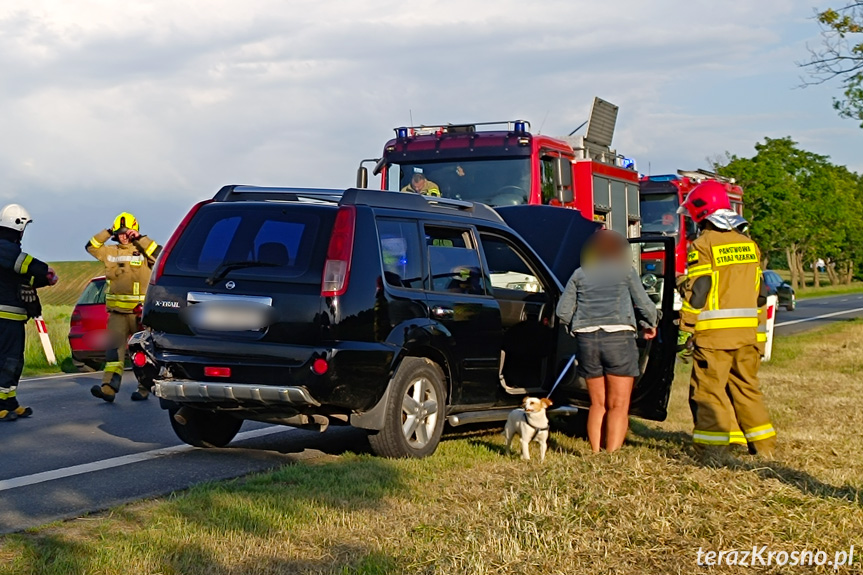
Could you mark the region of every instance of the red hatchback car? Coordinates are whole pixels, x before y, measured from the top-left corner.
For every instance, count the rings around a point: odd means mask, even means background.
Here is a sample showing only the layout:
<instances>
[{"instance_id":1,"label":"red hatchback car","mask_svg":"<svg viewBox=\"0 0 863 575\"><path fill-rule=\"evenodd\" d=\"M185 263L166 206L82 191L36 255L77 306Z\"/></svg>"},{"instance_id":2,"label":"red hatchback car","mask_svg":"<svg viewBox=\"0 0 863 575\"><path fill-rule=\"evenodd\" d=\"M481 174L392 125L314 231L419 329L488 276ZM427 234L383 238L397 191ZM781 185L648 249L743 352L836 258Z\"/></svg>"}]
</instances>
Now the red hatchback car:
<instances>
[{"instance_id":1,"label":"red hatchback car","mask_svg":"<svg viewBox=\"0 0 863 575\"><path fill-rule=\"evenodd\" d=\"M80 369L90 368L98 371L105 360L105 351L107 344L107 323L108 315L105 304L106 277L100 276L90 280L76 304L71 316L69 338L71 352L73 363Z\"/></svg>"}]
</instances>

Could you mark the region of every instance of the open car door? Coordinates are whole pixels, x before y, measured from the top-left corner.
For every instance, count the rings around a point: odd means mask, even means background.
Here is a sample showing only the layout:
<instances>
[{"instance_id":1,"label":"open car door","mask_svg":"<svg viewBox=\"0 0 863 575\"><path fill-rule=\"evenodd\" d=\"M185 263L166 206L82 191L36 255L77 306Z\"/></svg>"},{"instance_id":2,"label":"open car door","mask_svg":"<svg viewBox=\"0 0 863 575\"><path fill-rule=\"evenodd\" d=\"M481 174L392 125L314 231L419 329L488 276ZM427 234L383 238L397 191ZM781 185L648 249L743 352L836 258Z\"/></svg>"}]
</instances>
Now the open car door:
<instances>
[{"instance_id":1,"label":"open car door","mask_svg":"<svg viewBox=\"0 0 863 575\"><path fill-rule=\"evenodd\" d=\"M639 363L641 374L635 381L628 414L650 420L661 421L666 419L671 387L673 382L677 348L678 314L674 309L675 272L674 267L674 238L659 236L645 236L628 240L634 244L649 244L655 249L661 247L665 254L661 279L646 273L641 279L653 289L659 288L659 317L657 337L646 341L640 331L636 341L639 353ZM575 374L575 365L569 365L569 360L575 352L575 338L569 335L563 326L559 326L558 339L560 380L556 388L549 387L550 394L556 405L571 405L583 408L589 407L590 403L586 382Z\"/></svg>"},{"instance_id":2,"label":"open car door","mask_svg":"<svg viewBox=\"0 0 863 575\"><path fill-rule=\"evenodd\" d=\"M632 394L629 414L651 420L662 421L666 419L671 387L673 380L677 349L678 327L678 314L674 309L674 295L676 287L675 269L674 238L663 236L643 236L630 239L630 243L656 248L661 245L664 253L662 277L647 277L655 274L646 274L641 278L646 287L657 284L660 288L659 319L656 339L644 340L640 335L637 341L640 355L641 376L636 379Z\"/></svg>"},{"instance_id":3,"label":"open car door","mask_svg":"<svg viewBox=\"0 0 863 575\"><path fill-rule=\"evenodd\" d=\"M647 419L661 421L666 418L671 386L673 381L677 347L677 313L674 309L675 274L674 265L674 238L662 236L643 236L628 241L641 246L664 251L663 270L655 270L654 277L642 277L654 290L659 289L658 307L660 314L657 337L652 340L646 340L639 336L637 341L642 375L635 381L629 414ZM561 286L565 286L574 270L580 265L581 250L584 243L601 225L586 219L578 211L548 206L514 206L495 208L507 224L526 240L554 274ZM556 373L550 373L544 385L557 406L566 405L585 407L590 405L586 384L582 378L576 378L574 365L569 362L575 353L575 340L558 322L557 333Z\"/></svg>"}]
</instances>

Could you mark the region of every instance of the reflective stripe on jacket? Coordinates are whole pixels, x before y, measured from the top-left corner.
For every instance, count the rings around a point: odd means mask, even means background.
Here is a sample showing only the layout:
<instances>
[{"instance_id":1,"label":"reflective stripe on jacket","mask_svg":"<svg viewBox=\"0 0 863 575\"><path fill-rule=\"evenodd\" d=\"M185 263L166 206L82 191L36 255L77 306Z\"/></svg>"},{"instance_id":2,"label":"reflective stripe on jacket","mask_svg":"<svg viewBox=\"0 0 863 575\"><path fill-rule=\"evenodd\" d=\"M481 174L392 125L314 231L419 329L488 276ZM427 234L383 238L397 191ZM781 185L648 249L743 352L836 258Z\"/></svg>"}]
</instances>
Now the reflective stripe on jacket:
<instances>
[{"instance_id":1,"label":"reflective stripe on jacket","mask_svg":"<svg viewBox=\"0 0 863 575\"><path fill-rule=\"evenodd\" d=\"M109 231L103 230L90 239L86 247L87 252L105 265L106 287L106 306L108 310L131 314L139 304L144 302L146 290L150 277L152 262L160 250L160 246L146 236L141 236L129 244L105 245L111 236Z\"/></svg>"},{"instance_id":2,"label":"reflective stripe on jacket","mask_svg":"<svg viewBox=\"0 0 863 575\"><path fill-rule=\"evenodd\" d=\"M695 334L695 344L705 348L720 349L737 349L746 345L754 345L758 342L757 331L759 324L758 297L762 281L762 274L760 266L760 252L756 244L748 237L736 231L721 231L706 229L692 244L688 259L689 265L685 290L685 303L682 309L682 323L691 323ZM710 277L710 288L703 306L692 305L693 287L698 278Z\"/></svg>"}]
</instances>

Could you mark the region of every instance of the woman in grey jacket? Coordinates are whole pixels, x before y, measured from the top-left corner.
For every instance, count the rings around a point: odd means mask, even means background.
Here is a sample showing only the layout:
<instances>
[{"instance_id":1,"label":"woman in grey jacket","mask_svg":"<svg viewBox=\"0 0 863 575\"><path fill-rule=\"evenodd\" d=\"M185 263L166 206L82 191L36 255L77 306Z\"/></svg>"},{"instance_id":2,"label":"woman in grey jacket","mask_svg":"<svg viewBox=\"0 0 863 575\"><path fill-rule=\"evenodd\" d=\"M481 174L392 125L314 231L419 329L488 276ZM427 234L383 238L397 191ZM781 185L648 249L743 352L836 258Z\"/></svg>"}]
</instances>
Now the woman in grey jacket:
<instances>
[{"instance_id":1,"label":"woman in grey jacket","mask_svg":"<svg viewBox=\"0 0 863 575\"><path fill-rule=\"evenodd\" d=\"M608 230L600 230L589 239L582 252L582 266L574 271L556 308L557 316L568 326L570 334L577 338L578 374L586 380L591 402L587 426L588 437L593 451L598 453L604 444L607 451L612 452L622 447L628 427L628 411L634 379L639 375L638 352L635 340L638 327L643 327L646 340L656 336L657 309L645 291L633 266L628 241L621 234Z\"/></svg>"}]
</instances>

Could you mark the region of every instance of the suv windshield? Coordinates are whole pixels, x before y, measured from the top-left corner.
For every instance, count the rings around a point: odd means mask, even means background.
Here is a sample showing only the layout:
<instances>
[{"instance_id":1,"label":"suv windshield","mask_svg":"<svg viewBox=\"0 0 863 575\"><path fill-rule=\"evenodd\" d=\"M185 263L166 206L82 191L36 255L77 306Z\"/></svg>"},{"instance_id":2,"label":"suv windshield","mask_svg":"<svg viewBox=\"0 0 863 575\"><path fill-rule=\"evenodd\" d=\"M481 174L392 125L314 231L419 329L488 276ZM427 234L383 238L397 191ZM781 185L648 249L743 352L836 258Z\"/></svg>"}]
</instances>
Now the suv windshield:
<instances>
[{"instance_id":1,"label":"suv windshield","mask_svg":"<svg viewBox=\"0 0 863 575\"><path fill-rule=\"evenodd\" d=\"M328 243L328 234L331 227L334 211L309 206L304 209L298 206L288 209L275 209L267 205L243 205L236 203L210 205L200 211L182 235L165 266L165 273L179 273L221 278L239 277L272 280L281 280L306 276L309 281L319 282Z\"/></svg>"},{"instance_id":2,"label":"suv windshield","mask_svg":"<svg viewBox=\"0 0 863 575\"><path fill-rule=\"evenodd\" d=\"M525 204L529 201L530 178L530 159L523 157L513 158L434 162L409 162L389 165L388 188L392 190L409 191L414 174L422 174L428 182L435 184L443 197L468 201L474 201L496 206Z\"/></svg>"},{"instance_id":3,"label":"suv windshield","mask_svg":"<svg viewBox=\"0 0 863 575\"><path fill-rule=\"evenodd\" d=\"M656 194L642 195L640 204L642 223L642 232L647 233L657 233L670 235L678 233L680 217L676 212L679 206L677 195L671 193L667 194Z\"/></svg>"}]
</instances>

